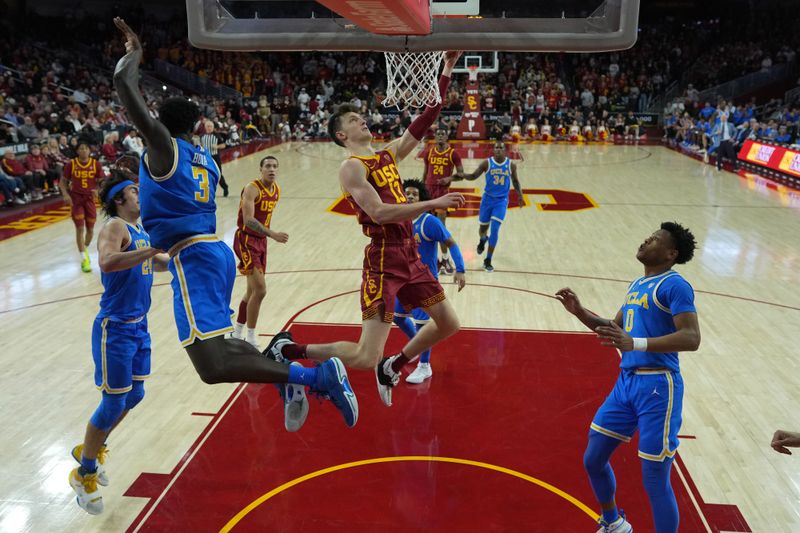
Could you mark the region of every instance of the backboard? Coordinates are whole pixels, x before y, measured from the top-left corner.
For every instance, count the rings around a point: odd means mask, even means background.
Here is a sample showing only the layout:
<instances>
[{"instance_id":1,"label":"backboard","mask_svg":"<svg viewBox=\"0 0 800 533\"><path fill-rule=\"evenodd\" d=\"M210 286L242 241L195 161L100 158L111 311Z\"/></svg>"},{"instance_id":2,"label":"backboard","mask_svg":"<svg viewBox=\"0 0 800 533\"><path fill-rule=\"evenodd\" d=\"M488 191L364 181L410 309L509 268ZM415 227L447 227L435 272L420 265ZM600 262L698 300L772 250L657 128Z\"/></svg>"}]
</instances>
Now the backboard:
<instances>
[{"instance_id":1,"label":"backboard","mask_svg":"<svg viewBox=\"0 0 800 533\"><path fill-rule=\"evenodd\" d=\"M232 51L306 51L310 50L419 52L445 50L563 52L609 51L630 48L636 41L638 28L639 0L565 0L558 2L511 0L462 0L430 1L430 33L425 35L378 35L359 28L359 22L343 18L317 2L298 0L186 0L190 43L196 47ZM368 12L382 5L390 8L402 0L346 0L346 4L357 4Z\"/></svg>"}]
</instances>

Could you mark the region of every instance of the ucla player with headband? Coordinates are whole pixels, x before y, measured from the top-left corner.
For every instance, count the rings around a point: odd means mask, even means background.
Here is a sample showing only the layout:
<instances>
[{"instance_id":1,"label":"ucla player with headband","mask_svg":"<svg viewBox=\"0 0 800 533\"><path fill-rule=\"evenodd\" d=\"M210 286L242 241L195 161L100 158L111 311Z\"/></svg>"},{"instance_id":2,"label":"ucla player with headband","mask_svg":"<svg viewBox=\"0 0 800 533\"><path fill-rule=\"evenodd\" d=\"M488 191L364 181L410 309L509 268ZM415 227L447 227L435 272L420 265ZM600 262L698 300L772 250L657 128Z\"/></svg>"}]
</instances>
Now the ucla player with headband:
<instances>
[{"instance_id":1,"label":"ucla player with headband","mask_svg":"<svg viewBox=\"0 0 800 533\"><path fill-rule=\"evenodd\" d=\"M512 184L517 193L519 207L526 205L518 178L516 164L507 157L505 145L502 141L497 141L494 146L494 156L482 162L473 173L455 177L457 179L475 180L486 172L486 182L479 212L479 243L477 247L477 253L482 255L488 241L488 250L484 263L484 271L493 272L492 258L499 239L500 227L505 218L508 205L510 188Z\"/></svg>"},{"instance_id":2,"label":"ucla player with headband","mask_svg":"<svg viewBox=\"0 0 800 533\"><path fill-rule=\"evenodd\" d=\"M131 120L147 141L147 150L143 153L140 174L143 225L151 235L153 246L169 251L172 280L174 314L180 340L201 379L206 383L243 382L285 384L282 389L286 430L296 431L302 426L308 413L307 386L332 401L342 415L347 426L355 426L358 416L358 403L340 359L333 358L313 368L271 360L246 341L224 337L232 331L230 300L236 273L234 255L230 248L216 237L216 215L215 194L221 171L206 149L192 145L191 136L194 125L200 116L199 108L189 100L179 97L166 99L159 108L159 120L152 118L138 87L139 68L143 50L138 38L122 19L114 18L115 24L125 35L126 54L118 61L114 75L115 88Z\"/></svg>"},{"instance_id":3,"label":"ucla player with headband","mask_svg":"<svg viewBox=\"0 0 800 533\"><path fill-rule=\"evenodd\" d=\"M596 497L602 508L599 533L627 533L634 530L617 506L615 500L616 482L609 460L620 443L629 442L638 428L643 484L648 495L657 533L677 533L679 516L676 498L670 483L670 471L678 445L678 434L682 419L683 382L680 372L678 352L696 351L700 344L700 332L692 287L681 275L672 269L675 264L683 264L692 259L696 245L695 238L689 230L674 222L666 222L639 246L636 257L644 265L644 276L631 283L624 302L613 320L604 319L585 309L574 292L566 287L555 294L566 309L592 330L597 332L602 344L616 347L622 354L620 374L613 390L596 413L590 428L588 445L584 457L584 464Z\"/></svg>"},{"instance_id":4,"label":"ucla player with headband","mask_svg":"<svg viewBox=\"0 0 800 533\"><path fill-rule=\"evenodd\" d=\"M422 261L429 269L434 277L438 279L438 251L439 245L446 247L452 255L455 266L454 280L460 292L466 284L464 259L456 242L442 221L436 216L430 213L424 213L413 220L413 228L414 238L418 246L418 251ZM423 308L415 308L410 311L404 308L400 301L396 300L393 321L409 338L413 338L420 329L431 320ZM416 369L406 379L407 383L418 384L432 377L432 370L430 364L431 349L429 348L420 354ZM420 180L405 180L403 185L408 204L430 200L426 184Z\"/></svg>"},{"instance_id":5,"label":"ucla player with headband","mask_svg":"<svg viewBox=\"0 0 800 533\"><path fill-rule=\"evenodd\" d=\"M166 271L169 257L150 245L149 234L137 223L140 213L138 186L121 174L115 174L104 182L99 196L105 212L110 218L101 231L98 240L99 261L104 292L100 300L100 309L92 328L92 352L95 365L95 383L102 395L101 402L91 417L87 426L83 443L73 448L72 455L81 465L70 472L69 484L76 493L78 505L91 514L100 514L103 510L102 496L98 485L107 486L109 482L105 469L106 447L104 443L110 432L144 397L144 379L150 374L150 338L146 318L151 302L150 295L154 270Z\"/></svg>"}]
</instances>

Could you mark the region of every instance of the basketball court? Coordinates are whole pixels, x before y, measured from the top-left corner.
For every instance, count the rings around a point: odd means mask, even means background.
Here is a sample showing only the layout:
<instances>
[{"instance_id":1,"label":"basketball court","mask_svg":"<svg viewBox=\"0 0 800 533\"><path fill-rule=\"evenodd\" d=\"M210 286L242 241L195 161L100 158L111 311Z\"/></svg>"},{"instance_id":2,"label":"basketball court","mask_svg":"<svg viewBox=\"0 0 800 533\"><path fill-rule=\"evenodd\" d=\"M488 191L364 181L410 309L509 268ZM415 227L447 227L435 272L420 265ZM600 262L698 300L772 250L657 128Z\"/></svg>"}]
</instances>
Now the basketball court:
<instances>
[{"instance_id":1,"label":"basketball court","mask_svg":"<svg viewBox=\"0 0 800 533\"><path fill-rule=\"evenodd\" d=\"M107 513L92 518L76 507L65 480L74 463L69 455L95 405L89 334L101 290L97 272L82 275L72 249L71 221L64 220L1 242L3 349L11 354L4 378L2 510L3 528L16 531L222 530L263 531L376 531L546 531L555 519L568 531L592 531L595 506L580 463L589 421L615 379L619 354L602 346L550 296L563 285L573 287L588 307L608 316L617 308L629 280L642 274L634 255L639 243L663 220L677 220L692 228L700 244L696 258L680 270L695 286L703 339L700 351L681 357L686 390L680 457L673 475L682 515L682 531L792 531L799 527L796 483L800 470L795 458L776 454L767 446L774 429L800 427L800 417L793 401L798 385L793 342L800 326L797 288L800 238L784 229L797 225L800 205L794 193L770 190L761 179L721 172L662 147L522 145L519 172L524 189L570 191L592 199L595 205L581 210L554 210L554 193L528 194L526 207L509 210L492 275L478 269L476 216L453 217L448 225L467 256L468 286L460 293L446 286L465 330L433 350L433 380L420 386L400 385L393 408L381 405L371 372L350 372L363 410L357 427L347 431L329 405L313 402L306 426L295 435L284 432L278 395L272 386L203 385L176 339L168 274L157 273L149 320L155 353L145 400L109 440L112 484L104 493ZM285 247L270 243L267 298L258 331L264 340L288 324L300 340L320 341L357 336L362 237L353 217L331 212L340 195L334 169L342 154L333 144L282 144L226 165L226 175L239 190L255 174L260 156L271 153L279 158L282 195L272 226L291 235ZM639 532L652 530L633 443L612 459L619 481L619 502ZM219 200L218 233L231 243L238 203L233 197ZM413 176L423 169L418 160L402 162L402 175ZM388 351L402 343L402 333L393 329ZM244 280L238 278L234 299L244 292ZM466 160L467 171L480 161Z\"/></svg>"},{"instance_id":2,"label":"basketball court","mask_svg":"<svg viewBox=\"0 0 800 533\"><path fill-rule=\"evenodd\" d=\"M800 379L794 349L800 337L800 193L748 173L722 172L659 145L523 144L513 147L526 205L509 209L494 258L495 273L484 273L476 251L481 181L457 184L468 200L447 222L466 259L467 286L461 293L443 277L443 283L464 329L432 350L433 379L417 386L400 381L391 409L380 403L372 371L349 372L361 409L358 426L348 430L330 404L313 401L306 425L298 433L286 433L278 393L272 385L205 385L198 378L176 336L169 273L156 273L149 322L153 348L152 376L145 382L146 398L109 439L111 485L104 490L105 513L90 517L76 505L66 478L75 464L69 452L80 440L98 397L93 385L90 334L101 290L95 244L91 245L93 273L81 273L69 214L56 207L17 221L0 221L0 341L4 355L0 451L0 531L134 531L575 532L596 530L597 506L581 463L590 421L616 379L620 353L602 345L552 295L564 286L574 289L588 309L613 317L631 280L643 274L635 255L639 244L665 221L675 220L690 228L699 241L694 260L677 268L694 286L702 336L700 350L680 356L686 388L679 450L672 475L684 532L800 531L800 464L796 457L776 454L768 445L775 429L800 430ZM232 244L241 188L258 175L258 160L268 154L278 158L281 197L270 227L291 235L288 244L269 243L266 297L257 329L264 347L274 333L287 328L303 343L357 338L361 318L358 296L366 240L341 194L336 173L345 151L331 143L250 144L223 166L232 196L217 199L217 235ZM654 531L634 440L611 459L618 481L617 501L638 533ZM456 143L469 173L490 153L491 144L467 141ZM398 165L403 178L420 178L423 162L410 156ZM617 18L615 40L626 38L624 0ZM386 351L399 349L405 337L394 327ZM245 280L238 276L233 301L245 292ZM208 2L196 1L210 28Z\"/></svg>"}]
</instances>

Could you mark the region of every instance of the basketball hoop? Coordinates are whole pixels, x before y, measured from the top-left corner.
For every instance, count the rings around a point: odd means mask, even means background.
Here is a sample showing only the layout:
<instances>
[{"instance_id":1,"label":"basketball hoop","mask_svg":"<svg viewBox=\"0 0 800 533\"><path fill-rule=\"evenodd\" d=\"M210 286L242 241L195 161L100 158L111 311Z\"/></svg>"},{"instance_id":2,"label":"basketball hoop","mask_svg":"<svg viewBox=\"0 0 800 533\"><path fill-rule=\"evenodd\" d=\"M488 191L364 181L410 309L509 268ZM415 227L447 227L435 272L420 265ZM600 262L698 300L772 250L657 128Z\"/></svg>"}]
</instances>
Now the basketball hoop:
<instances>
[{"instance_id":1,"label":"basketball hoop","mask_svg":"<svg viewBox=\"0 0 800 533\"><path fill-rule=\"evenodd\" d=\"M478 65L470 65L467 67L469 72L468 71L469 80L472 81L477 81L478 73Z\"/></svg>"},{"instance_id":2,"label":"basketball hoop","mask_svg":"<svg viewBox=\"0 0 800 533\"><path fill-rule=\"evenodd\" d=\"M421 108L425 106L433 107L442 102L442 96L439 92L438 83L438 75L440 66L444 56L444 51L415 53L407 52L400 53L385 52L387 76L387 84L386 97L382 104L387 107L394 106L401 111L408 108Z\"/></svg>"}]
</instances>

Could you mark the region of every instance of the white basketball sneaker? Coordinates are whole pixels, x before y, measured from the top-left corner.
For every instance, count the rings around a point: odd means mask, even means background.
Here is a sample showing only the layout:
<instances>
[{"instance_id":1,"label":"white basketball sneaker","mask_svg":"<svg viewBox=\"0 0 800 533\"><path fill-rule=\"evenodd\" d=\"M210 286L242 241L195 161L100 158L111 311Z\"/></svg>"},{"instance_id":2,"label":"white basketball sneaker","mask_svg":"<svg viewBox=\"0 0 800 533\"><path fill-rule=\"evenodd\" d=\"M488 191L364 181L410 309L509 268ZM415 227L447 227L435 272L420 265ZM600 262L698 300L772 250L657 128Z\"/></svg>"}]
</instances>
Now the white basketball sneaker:
<instances>
[{"instance_id":1,"label":"white basketball sneaker","mask_svg":"<svg viewBox=\"0 0 800 533\"><path fill-rule=\"evenodd\" d=\"M430 363L419 363L414 371L406 378L406 382L412 384L419 384L432 377L432 371Z\"/></svg>"},{"instance_id":2,"label":"white basketball sneaker","mask_svg":"<svg viewBox=\"0 0 800 533\"><path fill-rule=\"evenodd\" d=\"M106 445L104 443L100 449L97 456L96 470L97 478L97 483L102 486L109 486L109 479L104 465L107 459L109 453ZM80 464L82 456L83 444L79 444L74 447L71 452L72 457Z\"/></svg>"},{"instance_id":3,"label":"white basketball sneaker","mask_svg":"<svg viewBox=\"0 0 800 533\"><path fill-rule=\"evenodd\" d=\"M597 522L601 527L597 531L597 533L633 533L633 528L626 518L621 512L619 518L610 524L606 523L602 518Z\"/></svg>"},{"instance_id":4,"label":"white basketball sneaker","mask_svg":"<svg viewBox=\"0 0 800 533\"><path fill-rule=\"evenodd\" d=\"M88 473L82 476L79 474L78 467L71 471L69 478L70 485L77 496L77 502L79 506L90 514L95 515L100 515L103 511L103 504L101 492L98 486L96 473Z\"/></svg>"},{"instance_id":5,"label":"white basketball sneaker","mask_svg":"<svg viewBox=\"0 0 800 533\"><path fill-rule=\"evenodd\" d=\"M376 368L376 378L379 395L383 403L387 406L392 406L392 388L398 384L400 377L400 373L394 371L391 367L392 362L400 355L396 355L391 357L382 359L380 363Z\"/></svg>"}]
</instances>

